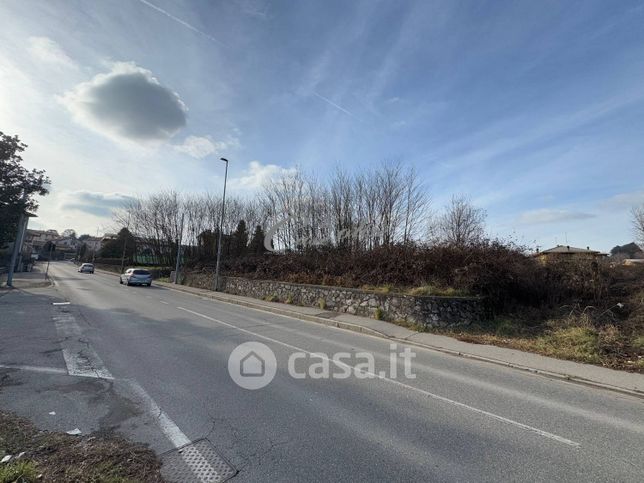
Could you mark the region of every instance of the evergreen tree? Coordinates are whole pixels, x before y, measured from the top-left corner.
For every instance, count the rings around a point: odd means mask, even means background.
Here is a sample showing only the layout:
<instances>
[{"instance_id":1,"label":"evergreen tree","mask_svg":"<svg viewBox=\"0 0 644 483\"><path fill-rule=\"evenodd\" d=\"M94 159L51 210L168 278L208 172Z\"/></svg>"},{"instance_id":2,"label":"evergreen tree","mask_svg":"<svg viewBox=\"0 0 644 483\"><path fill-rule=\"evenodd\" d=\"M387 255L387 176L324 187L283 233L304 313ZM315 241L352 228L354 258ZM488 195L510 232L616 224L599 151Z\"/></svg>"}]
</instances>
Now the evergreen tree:
<instances>
[{"instance_id":1,"label":"evergreen tree","mask_svg":"<svg viewBox=\"0 0 644 483\"><path fill-rule=\"evenodd\" d=\"M245 220L240 220L235 231L232 233L230 243L230 256L234 258L244 256L247 250L248 240L248 232L246 226Z\"/></svg>"},{"instance_id":2,"label":"evergreen tree","mask_svg":"<svg viewBox=\"0 0 644 483\"><path fill-rule=\"evenodd\" d=\"M248 247L248 254L258 255L264 253L266 250L264 244L265 233L260 225L257 225L254 232L253 236Z\"/></svg>"}]
</instances>

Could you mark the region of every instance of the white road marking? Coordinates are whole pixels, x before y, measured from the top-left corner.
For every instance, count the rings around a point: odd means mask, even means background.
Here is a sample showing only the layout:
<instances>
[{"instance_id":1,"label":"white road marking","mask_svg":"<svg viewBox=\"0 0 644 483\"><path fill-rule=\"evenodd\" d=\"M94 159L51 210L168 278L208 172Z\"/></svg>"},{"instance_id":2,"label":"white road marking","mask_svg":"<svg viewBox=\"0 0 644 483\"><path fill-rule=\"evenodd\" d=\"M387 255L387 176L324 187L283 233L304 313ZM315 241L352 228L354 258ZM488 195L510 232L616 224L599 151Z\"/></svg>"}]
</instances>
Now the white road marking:
<instances>
[{"instance_id":1,"label":"white road marking","mask_svg":"<svg viewBox=\"0 0 644 483\"><path fill-rule=\"evenodd\" d=\"M48 367L25 365L14 365L0 364L0 368L13 369L35 372L57 374L68 374L67 370L60 368Z\"/></svg>"},{"instance_id":2,"label":"white road marking","mask_svg":"<svg viewBox=\"0 0 644 483\"><path fill-rule=\"evenodd\" d=\"M127 382L138 396L143 400L148 412L156 418L162 431L175 447L179 447L190 443L189 439L161 408L157 404L153 399L138 382L128 379Z\"/></svg>"},{"instance_id":3,"label":"white road marking","mask_svg":"<svg viewBox=\"0 0 644 483\"><path fill-rule=\"evenodd\" d=\"M57 306L65 305L69 305L71 303L69 302L53 302L52 305Z\"/></svg>"},{"instance_id":4,"label":"white road marking","mask_svg":"<svg viewBox=\"0 0 644 483\"><path fill-rule=\"evenodd\" d=\"M306 354L320 358L344 368L350 369L355 373L359 373L364 374L424 395L430 398L476 413L539 435L546 438L577 448L582 444L557 435L481 409L444 397L381 375L360 369L340 361L334 360L319 353L313 353L299 347L244 329L197 312L181 307L176 307L179 309L214 322L271 342L275 343Z\"/></svg>"},{"instance_id":5,"label":"white road marking","mask_svg":"<svg viewBox=\"0 0 644 483\"><path fill-rule=\"evenodd\" d=\"M190 440L163 410L158 405L139 383L133 380L125 380L146 406L147 412L151 414L157 419L159 427L173 445L177 448L189 444ZM219 474L197 450L198 460L183 458L192 471L194 475L204 471L204 467L209 470L210 474L214 476L214 481L218 480ZM199 472L195 471L199 468ZM193 451L192 455L196 454Z\"/></svg>"},{"instance_id":6,"label":"white road marking","mask_svg":"<svg viewBox=\"0 0 644 483\"><path fill-rule=\"evenodd\" d=\"M161 300L158 301L161 303L167 305L169 305L169 303L165 301Z\"/></svg>"},{"instance_id":7,"label":"white road marking","mask_svg":"<svg viewBox=\"0 0 644 483\"><path fill-rule=\"evenodd\" d=\"M114 379L96 352L83 337L82 332L73 315L68 312L63 312L61 308L55 310L53 317L58 335L62 340L61 345L63 356L67 369L68 375L108 379Z\"/></svg>"}]
</instances>

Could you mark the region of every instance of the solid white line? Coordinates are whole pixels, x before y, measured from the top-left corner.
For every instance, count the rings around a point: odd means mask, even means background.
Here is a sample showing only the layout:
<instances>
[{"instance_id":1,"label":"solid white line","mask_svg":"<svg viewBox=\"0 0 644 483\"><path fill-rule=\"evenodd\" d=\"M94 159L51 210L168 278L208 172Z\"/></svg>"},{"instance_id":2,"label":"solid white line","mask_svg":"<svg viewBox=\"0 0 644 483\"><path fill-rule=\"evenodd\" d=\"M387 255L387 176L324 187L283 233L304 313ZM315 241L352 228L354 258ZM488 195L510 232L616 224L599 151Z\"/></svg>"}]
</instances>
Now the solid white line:
<instances>
[{"instance_id":1,"label":"solid white line","mask_svg":"<svg viewBox=\"0 0 644 483\"><path fill-rule=\"evenodd\" d=\"M190 443L189 439L171 419L161 409L152 398L138 382L128 379L127 382L138 396L142 399L146 406L148 412L154 415L162 431L175 447L179 447Z\"/></svg>"},{"instance_id":2,"label":"solid white line","mask_svg":"<svg viewBox=\"0 0 644 483\"><path fill-rule=\"evenodd\" d=\"M14 365L0 364L0 368L13 369L35 372L57 374L68 374L67 370L60 368L47 367L26 365Z\"/></svg>"},{"instance_id":3,"label":"solid white line","mask_svg":"<svg viewBox=\"0 0 644 483\"><path fill-rule=\"evenodd\" d=\"M356 373L364 374L424 395L428 397L496 420L522 429L573 447L579 448L581 444L563 437L513 420L436 394L424 390L387 377L383 375L369 372L330 358L320 353L314 353L293 345L262 335L253 332L219 320L197 312L181 307L176 307L179 309L214 322L260 338L322 359L335 364L341 367L349 369Z\"/></svg>"},{"instance_id":4,"label":"solid white line","mask_svg":"<svg viewBox=\"0 0 644 483\"><path fill-rule=\"evenodd\" d=\"M189 444L190 440L172 420L158 405L153 399L138 382L128 379L126 381L143 402L147 408L147 412L153 415L157 420L159 427L172 444L177 448ZM214 476L214 481L218 480L219 474L198 451L197 453L201 457L196 461L190 460L183 458L187 465L192 469L194 474L199 474L206 466Z\"/></svg>"}]
</instances>

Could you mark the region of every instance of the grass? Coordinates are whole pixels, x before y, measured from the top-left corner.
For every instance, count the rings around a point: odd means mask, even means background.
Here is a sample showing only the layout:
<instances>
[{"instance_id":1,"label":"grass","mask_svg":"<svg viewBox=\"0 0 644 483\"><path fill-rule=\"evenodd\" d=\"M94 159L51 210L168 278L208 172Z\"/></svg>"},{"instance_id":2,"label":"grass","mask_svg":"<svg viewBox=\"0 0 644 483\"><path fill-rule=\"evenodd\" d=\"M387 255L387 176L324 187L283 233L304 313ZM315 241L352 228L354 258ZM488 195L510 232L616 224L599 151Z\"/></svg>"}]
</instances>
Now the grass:
<instances>
[{"instance_id":1,"label":"grass","mask_svg":"<svg viewBox=\"0 0 644 483\"><path fill-rule=\"evenodd\" d=\"M20 460L11 461L0 466L0 483L30 483L39 481L39 476L40 474L36 466L33 461L20 459Z\"/></svg>"},{"instance_id":2,"label":"grass","mask_svg":"<svg viewBox=\"0 0 644 483\"><path fill-rule=\"evenodd\" d=\"M423 286L411 288L406 291L406 294L414 296L437 296L460 297L469 296L465 291L456 289L452 287L441 287L433 285L423 285Z\"/></svg>"},{"instance_id":3,"label":"grass","mask_svg":"<svg viewBox=\"0 0 644 483\"><path fill-rule=\"evenodd\" d=\"M138 481L155 482L163 482L160 472L161 463L152 451L145 446L130 442L118 436L102 434L75 436L57 432L41 431L30 422L11 413L0 411L0 455L7 454L14 455L24 452L24 457L0 465L0 483L29 483L39 481L78 481L102 483L121 483Z\"/></svg>"},{"instance_id":4,"label":"grass","mask_svg":"<svg viewBox=\"0 0 644 483\"><path fill-rule=\"evenodd\" d=\"M551 357L639 372L644 372L644 336L631 334L617 323L599 325L587 314L583 313L547 319L541 322L514 317L505 317L464 327L429 329L433 332L454 337L465 342L494 345L532 352Z\"/></svg>"},{"instance_id":5,"label":"grass","mask_svg":"<svg viewBox=\"0 0 644 483\"><path fill-rule=\"evenodd\" d=\"M374 312L374 318L377 320L383 320L384 315L383 310L379 307L377 307Z\"/></svg>"},{"instance_id":6,"label":"grass","mask_svg":"<svg viewBox=\"0 0 644 483\"><path fill-rule=\"evenodd\" d=\"M278 295L272 294L271 295L265 296L264 299L265 301L274 302L278 302L279 300L277 296Z\"/></svg>"},{"instance_id":7,"label":"grass","mask_svg":"<svg viewBox=\"0 0 644 483\"><path fill-rule=\"evenodd\" d=\"M319 298L318 301L318 305L321 310L325 310L326 308L326 299L322 298Z\"/></svg>"},{"instance_id":8,"label":"grass","mask_svg":"<svg viewBox=\"0 0 644 483\"><path fill-rule=\"evenodd\" d=\"M384 285L380 285L378 286L370 285L362 285L361 290L378 293L381 294L388 294L395 290L394 289L393 285L388 284Z\"/></svg>"},{"instance_id":9,"label":"grass","mask_svg":"<svg viewBox=\"0 0 644 483\"><path fill-rule=\"evenodd\" d=\"M396 287L390 284L386 284L384 285L366 285L360 286L361 290L372 292L385 295L388 294L395 294L395 293L414 296L436 296L459 297L469 296L467 292L450 287L443 287L429 284L417 287L408 288L400 287Z\"/></svg>"}]
</instances>

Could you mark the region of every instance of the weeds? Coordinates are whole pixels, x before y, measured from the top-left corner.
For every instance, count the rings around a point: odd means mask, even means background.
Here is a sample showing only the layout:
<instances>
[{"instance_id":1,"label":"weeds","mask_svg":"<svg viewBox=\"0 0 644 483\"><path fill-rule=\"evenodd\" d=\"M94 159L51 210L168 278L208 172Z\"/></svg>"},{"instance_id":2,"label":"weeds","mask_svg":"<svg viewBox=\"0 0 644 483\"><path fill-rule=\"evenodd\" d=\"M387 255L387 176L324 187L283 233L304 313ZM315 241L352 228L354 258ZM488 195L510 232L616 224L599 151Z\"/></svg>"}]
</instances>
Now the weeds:
<instances>
[{"instance_id":1,"label":"weeds","mask_svg":"<svg viewBox=\"0 0 644 483\"><path fill-rule=\"evenodd\" d=\"M34 483L39 481L39 473L34 463L28 460L17 460L15 461L11 461L0 466L0 483Z\"/></svg>"}]
</instances>

